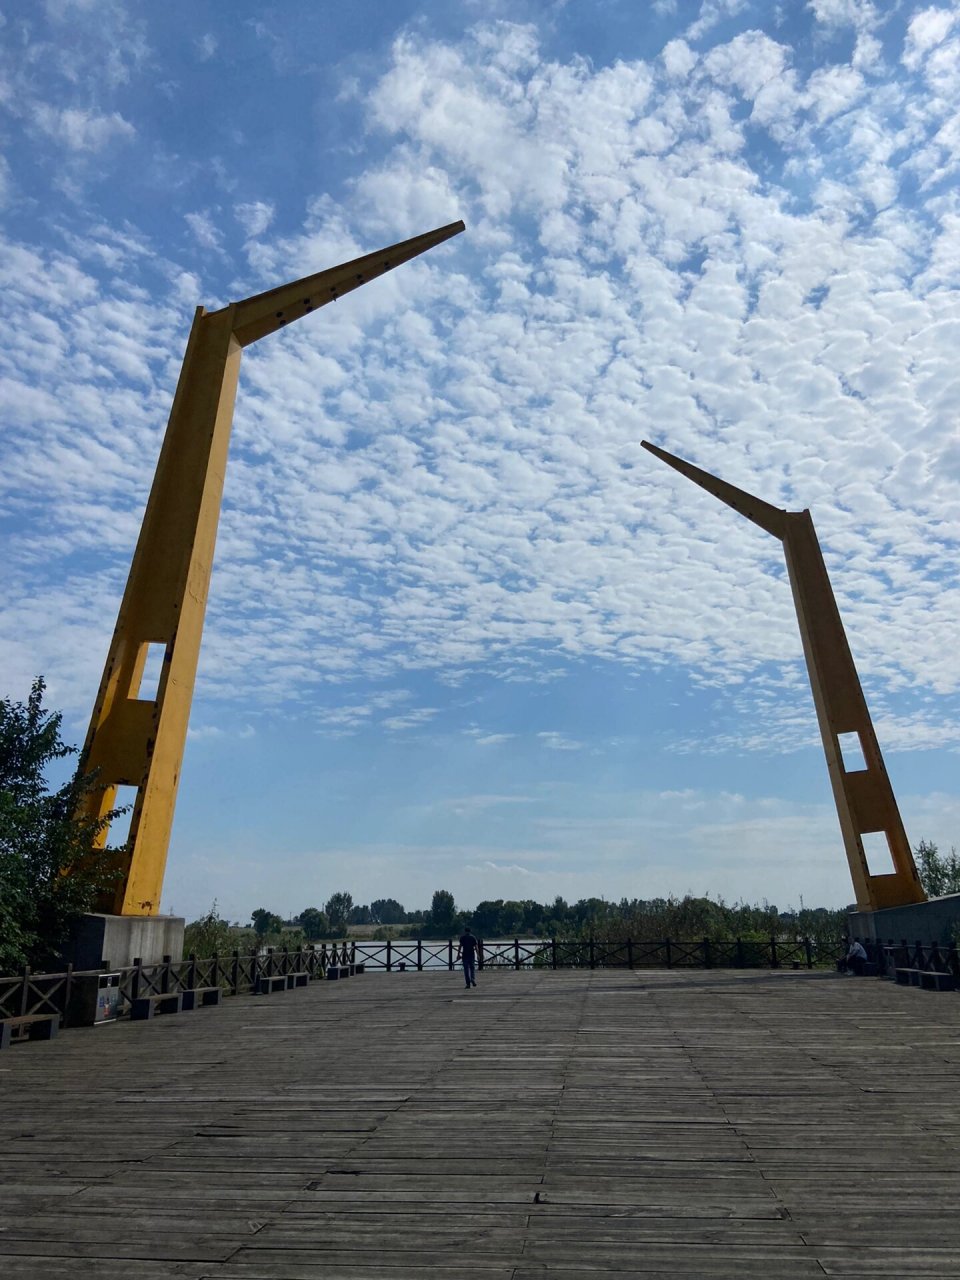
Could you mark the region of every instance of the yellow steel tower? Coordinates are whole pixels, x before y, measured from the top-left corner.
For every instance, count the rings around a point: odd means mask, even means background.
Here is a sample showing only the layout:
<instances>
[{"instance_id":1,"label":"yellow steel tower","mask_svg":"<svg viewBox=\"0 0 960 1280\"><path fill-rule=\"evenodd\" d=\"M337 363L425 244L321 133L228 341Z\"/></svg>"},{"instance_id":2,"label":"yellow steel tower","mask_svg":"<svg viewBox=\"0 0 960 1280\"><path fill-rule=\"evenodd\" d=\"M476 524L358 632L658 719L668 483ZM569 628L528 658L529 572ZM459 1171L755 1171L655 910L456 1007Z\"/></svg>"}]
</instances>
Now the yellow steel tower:
<instances>
[{"instance_id":1,"label":"yellow steel tower","mask_svg":"<svg viewBox=\"0 0 960 1280\"><path fill-rule=\"evenodd\" d=\"M810 513L783 511L644 441L643 447L775 537L782 541L818 720L844 843L859 909L865 911L926 901L840 617ZM884 832L894 867L893 873L871 874L861 837L873 832ZM839 734L857 733L866 768L854 770L845 769Z\"/></svg>"},{"instance_id":2,"label":"yellow steel tower","mask_svg":"<svg viewBox=\"0 0 960 1280\"><path fill-rule=\"evenodd\" d=\"M464 230L464 222L457 222L207 314L202 306L196 312L150 496L81 759L83 769L98 772L99 787L89 800L90 816L99 817L113 807L118 785L137 787L131 823L115 894L99 908L118 915L153 916L158 910L200 646L242 349ZM162 646L162 671L156 693L139 697L147 651L153 645Z\"/></svg>"}]
</instances>

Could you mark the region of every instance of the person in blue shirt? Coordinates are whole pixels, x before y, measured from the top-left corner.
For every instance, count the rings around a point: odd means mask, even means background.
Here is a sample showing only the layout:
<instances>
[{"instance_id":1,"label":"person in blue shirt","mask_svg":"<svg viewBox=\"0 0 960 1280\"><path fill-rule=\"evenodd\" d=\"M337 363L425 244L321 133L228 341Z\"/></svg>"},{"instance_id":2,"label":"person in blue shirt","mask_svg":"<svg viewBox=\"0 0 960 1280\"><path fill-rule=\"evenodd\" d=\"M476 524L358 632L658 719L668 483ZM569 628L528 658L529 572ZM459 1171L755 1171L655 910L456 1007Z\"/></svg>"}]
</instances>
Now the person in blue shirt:
<instances>
[{"instance_id":1,"label":"person in blue shirt","mask_svg":"<svg viewBox=\"0 0 960 1280\"><path fill-rule=\"evenodd\" d=\"M466 988L476 987L476 963L480 944L480 940L472 934L471 929L467 926L464 933L460 938L457 959L462 961L465 984Z\"/></svg>"}]
</instances>

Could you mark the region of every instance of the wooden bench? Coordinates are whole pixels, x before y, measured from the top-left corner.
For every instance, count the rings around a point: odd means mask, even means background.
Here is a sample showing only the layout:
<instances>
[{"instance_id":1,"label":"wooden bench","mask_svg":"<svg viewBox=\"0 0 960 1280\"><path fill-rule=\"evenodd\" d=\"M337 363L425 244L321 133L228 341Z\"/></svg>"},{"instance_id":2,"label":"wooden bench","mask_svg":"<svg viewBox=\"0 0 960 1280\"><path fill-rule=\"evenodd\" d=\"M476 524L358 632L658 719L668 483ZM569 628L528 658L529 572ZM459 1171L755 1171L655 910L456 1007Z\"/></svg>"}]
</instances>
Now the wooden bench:
<instances>
[{"instance_id":1,"label":"wooden bench","mask_svg":"<svg viewBox=\"0 0 960 1280\"><path fill-rule=\"evenodd\" d=\"M257 994L270 994L276 991L283 991L287 989L286 975L274 975L270 976L262 975L258 979Z\"/></svg>"},{"instance_id":2,"label":"wooden bench","mask_svg":"<svg viewBox=\"0 0 960 1280\"><path fill-rule=\"evenodd\" d=\"M27 1031L26 1036L18 1035L16 1039L49 1040L57 1035L60 1024L60 1014L36 1014L12 1017L0 1020L0 1050L9 1048L14 1038L13 1031Z\"/></svg>"},{"instance_id":3,"label":"wooden bench","mask_svg":"<svg viewBox=\"0 0 960 1280\"><path fill-rule=\"evenodd\" d=\"M939 991L951 991L956 990L956 980L952 974L939 971L930 970L921 972L920 985L923 989Z\"/></svg>"},{"instance_id":4,"label":"wooden bench","mask_svg":"<svg viewBox=\"0 0 960 1280\"><path fill-rule=\"evenodd\" d=\"M156 1014L166 1014L179 1013L183 1006L183 991L172 993L161 993L134 998L131 1004L130 1020L145 1020L150 1019Z\"/></svg>"},{"instance_id":5,"label":"wooden bench","mask_svg":"<svg viewBox=\"0 0 960 1280\"><path fill-rule=\"evenodd\" d=\"M305 971L290 972L286 976L286 985L287 989L292 989L302 987L306 987L309 983L309 973Z\"/></svg>"},{"instance_id":6,"label":"wooden bench","mask_svg":"<svg viewBox=\"0 0 960 1280\"><path fill-rule=\"evenodd\" d=\"M186 989L181 993L183 997L182 1006L183 1011L191 1011L198 1007L221 1006L223 990L217 986Z\"/></svg>"},{"instance_id":7,"label":"wooden bench","mask_svg":"<svg viewBox=\"0 0 960 1280\"><path fill-rule=\"evenodd\" d=\"M939 991L952 991L956 989L956 981L952 974L936 971L911 968L896 968L896 982L900 985L916 986L923 989Z\"/></svg>"}]
</instances>

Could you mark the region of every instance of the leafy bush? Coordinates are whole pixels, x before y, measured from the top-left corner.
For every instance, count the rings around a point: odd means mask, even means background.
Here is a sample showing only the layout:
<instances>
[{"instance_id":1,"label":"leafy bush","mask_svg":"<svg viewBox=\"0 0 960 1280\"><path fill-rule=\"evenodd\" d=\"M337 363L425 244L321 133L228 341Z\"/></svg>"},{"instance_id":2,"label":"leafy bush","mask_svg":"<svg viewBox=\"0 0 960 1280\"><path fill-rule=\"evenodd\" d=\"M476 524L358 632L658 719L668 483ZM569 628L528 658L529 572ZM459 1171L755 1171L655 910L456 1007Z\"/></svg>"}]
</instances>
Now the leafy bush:
<instances>
[{"instance_id":1,"label":"leafy bush","mask_svg":"<svg viewBox=\"0 0 960 1280\"><path fill-rule=\"evenodd\" d=\"M92 909L117 878L117 849L95 849L98 836L124 810L112 810L96 821L78 816L81 802L96 785L96 777L77 771L58 789L50 790L46 773L51 766L78 753L61 739L61 715L44 708L45 682L39 677L34 681L27 704L0 699L0 972L11 972L27 964L40 970L61 964L69 946L71 930L79 916Z\"/></svg>"}]
</instances>

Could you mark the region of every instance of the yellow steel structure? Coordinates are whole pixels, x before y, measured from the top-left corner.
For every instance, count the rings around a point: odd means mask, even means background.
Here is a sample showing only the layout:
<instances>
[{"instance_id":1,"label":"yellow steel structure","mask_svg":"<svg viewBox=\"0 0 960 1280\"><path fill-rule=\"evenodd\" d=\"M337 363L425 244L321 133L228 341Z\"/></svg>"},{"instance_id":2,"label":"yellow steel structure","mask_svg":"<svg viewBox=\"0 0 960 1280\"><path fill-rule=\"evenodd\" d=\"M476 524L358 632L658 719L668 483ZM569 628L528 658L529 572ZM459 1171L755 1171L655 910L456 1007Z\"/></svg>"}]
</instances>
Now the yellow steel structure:
<instances>
[{"instance_id":1,"label":"yellow steel structure","mask_svg":"<svg viewBox=\"0 0 960 1280\"><path fill-rule=\"evenodd\" d=\"M643 447L782 542L830 778L859 910L871 910L926 901L855 667L809 510L790 512L776 508L644 440ZM894 868L893 873L871 874L861 837L877 831L885 834ZM838 735L857 733L865 769L846 770Z\"/></svg>"},{"instance_id":2,"label":"yellow steel structure","mask_svg":"<svg viewBox=\"0 0 960 1280\"><path fill-rule=\"evenodd\" d=\"M196 312L150 496L81 759L84 769L98 772L98 788L89 801L89 815L98 818L114 806L118 786L136 786L137 792L115 894L99 908L113 914L149 916L158 912L203 627L242 349L465 230L462 220L209 313L201 306ZM139 697L147 651L152 645L163 646L162 670L155 695Z\"/></svg>"}]
</instances>

